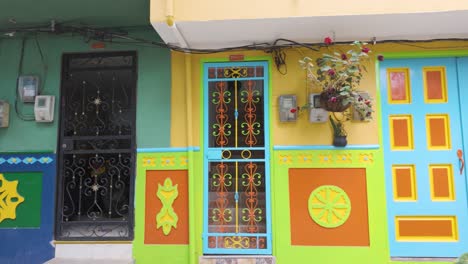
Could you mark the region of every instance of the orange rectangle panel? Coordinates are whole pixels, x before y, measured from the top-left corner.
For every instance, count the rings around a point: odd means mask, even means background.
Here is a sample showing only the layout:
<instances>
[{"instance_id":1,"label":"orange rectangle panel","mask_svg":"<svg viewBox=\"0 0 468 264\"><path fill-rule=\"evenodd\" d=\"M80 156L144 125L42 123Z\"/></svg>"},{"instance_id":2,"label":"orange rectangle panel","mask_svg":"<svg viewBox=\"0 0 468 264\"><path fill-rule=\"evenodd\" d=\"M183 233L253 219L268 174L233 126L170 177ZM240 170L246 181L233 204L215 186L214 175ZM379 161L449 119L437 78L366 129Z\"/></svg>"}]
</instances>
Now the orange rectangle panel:
<instances>
[{"instance_id":1,"label":"orange rectangle panel","mask_svg":"<svg viewBox=\"0 0 468 264\"><path fill-rule=\"evenodd\" d=\"M430 175L431 195L432 200L447 201L454 201L453 173L451 165L430 165L429 168Z\"/></svg>"},{"instance_id":2,"label":"orange rectangle panel","mask_svg":"<svg viewBox=\"0 0 468 264\"><path fill-rule=\"evenodd\" d=\"M445 73L445 67L425 67L423 70L424 77L423 81L424 83L424 87L425 103L443 103L447 102L446 80Z\"/></svg>"},{"instance_id":3,"label":"orange rectangle panel","mask_svg":"<svg viewBox=\"0 0 468 264\"><path fill-rule=\"evenodd\" d=\"M393 175L394 193L394 198L396 201L400 201L417 200L416 195L415 170L413 165L393 165L392 168Z\"/></svg>"},{"instance_id":4,"label":"orange rectangle panel","mask_svg":"<svg viewBox=\"0 0 468 264\"><path fill-rule=\"evenodd\" d=\"M404 241L425 241L429 242L448 241L458 241L458 233L456 217L454 216L397 216L395 220L396 234L397 240Z\"/></svg>"},{"instance_id":5,"label":"orange rectangle panel","mask_svg":"<svg viewBox=\"0 0 468 264\"><path fill-rule=\"evenodd\" d=\"M145 221L144 244L188 244L188 234L189 230L188 217L188 175L186 170L146 170Z\"/></svg>"},{"instance_id":6,"label":"orange rectangle panel","mask_svg":"<svg viewBox=\"0 0 468 264\"><path fill-rule=\"evenodd\" d=\"M397 150L413 150L413 132L412 115L393 115L388 118L390 118L390 129L391 145L392 149Z\"/></svg>"},{"instance_id":7,"label":"orange rectangle panel","mask_svg":"<svg viewBox=\"0 0 468 264\"><path fill-rule=\"evenodd\" d=\"M428 149L433 150L449 149L451 147L450 138L449 123L449 119L448 115L444 114L437 114L433 115L426 115L427 139Z\"/></svg>"},{"instance_id":8,"label":"orange rectangle panel","mask_svg":"<svg viewBox=\"0 0 468 264\"><path fill-rule=\"evenodd\" d=\"M292 168L289 171L289 186L291 233L291 245L314 246L369 246L369 232L366 178L366 168L320 168L300 169Z\"/></svg>"},{"instance_id":9,"label":"orange rectangle panel","mask_svg":"<svg viewBox=\"0 0 468 264\"><path fill-rule=\"evenodd\" d=\"M388 80L389 102L391 104L406 103L410 103L410 93L409 74L409 70L406 68L401 68L397 69L388 69L387 72Z\"/></svg>"}]
</instances>

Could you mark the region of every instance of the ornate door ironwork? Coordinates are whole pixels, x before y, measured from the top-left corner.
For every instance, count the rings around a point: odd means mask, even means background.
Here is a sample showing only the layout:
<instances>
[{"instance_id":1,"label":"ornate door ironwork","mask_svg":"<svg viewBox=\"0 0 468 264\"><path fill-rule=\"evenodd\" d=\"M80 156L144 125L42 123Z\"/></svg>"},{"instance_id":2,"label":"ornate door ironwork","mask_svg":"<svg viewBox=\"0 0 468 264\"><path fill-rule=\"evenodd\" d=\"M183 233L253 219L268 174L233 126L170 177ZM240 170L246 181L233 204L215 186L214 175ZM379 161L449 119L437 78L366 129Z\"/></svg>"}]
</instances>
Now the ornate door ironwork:
<instances>
[{"instance_id":1,"label":"ornate door ironwork","mask_svg":"<svg viewBox=\"0 0 468 264\"><path fill-rule=\"evenodd\" d=\"M211 63L205 64L205 96L206 100L205 121L205 185L204 254L271 254L271 238L269 186L268 141L266 123L268 119L267 94L267 62L243 62L241 63Z\"/></svg>"},{"instance_id":2,"label":"ornate door ironwork","mask_svg":"<svg viewBox=\"0 0 468 264\"><path fill-rule=\"evenodd\" d=\"M56 240L133 240L133 192L135 169L134 163L135 157L136 75L136 52L118 52L116 53L66 54L63 59L60 117L58 184L56 235Z\"/></svg>"}]
</instances>

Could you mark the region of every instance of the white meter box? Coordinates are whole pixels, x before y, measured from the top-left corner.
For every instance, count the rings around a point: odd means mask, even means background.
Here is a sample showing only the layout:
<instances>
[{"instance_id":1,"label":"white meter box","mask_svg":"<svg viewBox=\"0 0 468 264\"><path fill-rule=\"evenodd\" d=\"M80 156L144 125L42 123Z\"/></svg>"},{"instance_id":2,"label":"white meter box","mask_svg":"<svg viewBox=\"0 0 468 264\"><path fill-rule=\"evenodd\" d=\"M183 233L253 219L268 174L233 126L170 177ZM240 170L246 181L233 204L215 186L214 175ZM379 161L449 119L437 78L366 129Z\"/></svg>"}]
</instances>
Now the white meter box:
<instances>
[{"instance_id":1,"label":"white meter box","mask_svg":"<svg viewBox=\"0 0 468 264\"><path fill-rule=\"evenodd\" d=\"M40 96L36 96L34 109L35 117L36 122L52 122L54 118L54 108L55 98L56 97L52 96L38 95Z\"/></svg>"}]
</instances>

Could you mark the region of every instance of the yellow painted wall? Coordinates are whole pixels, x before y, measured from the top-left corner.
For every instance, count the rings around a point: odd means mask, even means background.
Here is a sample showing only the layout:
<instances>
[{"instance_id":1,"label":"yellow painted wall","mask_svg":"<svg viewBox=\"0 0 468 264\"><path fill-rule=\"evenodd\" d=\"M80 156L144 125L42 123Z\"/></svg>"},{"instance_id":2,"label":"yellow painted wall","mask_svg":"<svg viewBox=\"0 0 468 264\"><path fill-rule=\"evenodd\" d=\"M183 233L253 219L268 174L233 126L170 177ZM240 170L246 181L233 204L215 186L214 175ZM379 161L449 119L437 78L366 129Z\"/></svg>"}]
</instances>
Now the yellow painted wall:
<instances>
[{"instance_id":1,"label":"yellow painted wall","mask_svg":"<svg viewBox=\"0 0 468 264\"><path fill-rule=\"evenodd\" d=\"M330 0L326 1L318 0L284 0L280 1L262 0L244 0L230 1L208 0L151 0L150 5L150 17L152 22L159 22L165 20L167 3L173 7L174 15L177 21L202 21L213 20L246 19L273 18L324 16L351 15L376 14L411 13L449 11L458 10L468 10L468 1L458 0L450 0L446 1L434 0L417 1L397 0L382 0L378 1L372 0L348 1L338 0Z\"/></svg>"},{"instance_id":2,"label":"yellow painted wall","mask_svg":"<svg viewBox=\"0 0 468 264\"><path fill-rule=\"evenodd\" d=\"M278 96L282 94L296 94L300 105L304 104L306 99L305 88L305 73L300 68L297 61L302 57L301 53L310 56L320 54L309 50L288 49L286 52L287 74L281 75L272 64L272 95L271 99L272 113L271 135L273 140L272 145L331 145L332 138L330 123L318 124L312 124L308 122L306 113L302 114L296 123L280 123L278 119ZM172 78L171 129L172 133L171 140L171 147L187 147L185 97L185 57L184 53L172 52ZM201 99L201 68L203 60L218 59L226 59L231 54L243 54L251 58L258 57L272 56L270 54L259 51L246 51L242 52L219 53L207 55L191 55L192 83L192 100L193 108L191 112L193 124L193 146L201 146L200 133L202 124ZM372 47L373 56L383 52L402 52L406 51L423 52L445 50L468 49L468 42L453 42L413 43L408 44L396 43L379 44ZM347 122L346 127L348 134L348 144L352 145L373 144L379 144L378 131L378 118L380 114L375 106L374 120L370 123L352 122ZM376 75L374 63L368 63L367 68L368 72L364 77L361 83L362 89L368 91L376 99Z\"/></svg>"}]
</instances>

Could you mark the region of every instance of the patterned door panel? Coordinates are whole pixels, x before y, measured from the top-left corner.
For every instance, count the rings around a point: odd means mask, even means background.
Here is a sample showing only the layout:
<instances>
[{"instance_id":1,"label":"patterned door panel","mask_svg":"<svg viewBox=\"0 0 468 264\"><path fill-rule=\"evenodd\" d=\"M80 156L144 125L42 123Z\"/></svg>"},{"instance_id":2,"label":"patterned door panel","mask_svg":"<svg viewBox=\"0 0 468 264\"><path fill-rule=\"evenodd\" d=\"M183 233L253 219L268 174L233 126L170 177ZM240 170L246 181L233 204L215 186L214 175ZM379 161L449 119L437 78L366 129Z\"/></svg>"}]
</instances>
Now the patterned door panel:
<instances>
[{"instance_id":1,"label":"patterned door panel","mask_svg":"<svg viewBox=\"0 0 468 264\"><path fill-rule=\"evenodd\" d=\"M204 253L211 254L271 254L271 247L269 215L269 201L268 156L268 148L265 125L267 119L266 72L267 67L266 63L245 63L215 64L205 64L205 96L206 100L205 123L205 163L206 179L205 184Z\"/></svg>"},{"instance_id":2,"label":"patterned door panel","mask_svg":"<svg viewBox=\"0 0 468 264\"><path fill-rule=\"evenodd\" d=\"M382 94L383 131L385 154L385 168L387 188L390 246L391 257L456 257L465 252L468 247L468 227L466 183L465 172L461 170L458 153L463 151L462 132L461 126L457 59L452 58L432 59L388 60L383 63L380 74Z\"/></svg>"}]
</instances>

